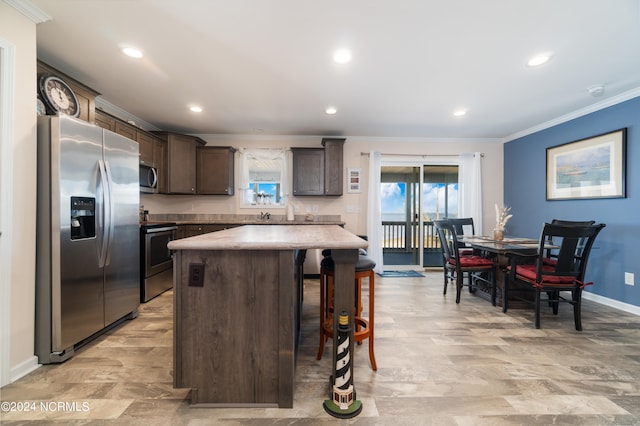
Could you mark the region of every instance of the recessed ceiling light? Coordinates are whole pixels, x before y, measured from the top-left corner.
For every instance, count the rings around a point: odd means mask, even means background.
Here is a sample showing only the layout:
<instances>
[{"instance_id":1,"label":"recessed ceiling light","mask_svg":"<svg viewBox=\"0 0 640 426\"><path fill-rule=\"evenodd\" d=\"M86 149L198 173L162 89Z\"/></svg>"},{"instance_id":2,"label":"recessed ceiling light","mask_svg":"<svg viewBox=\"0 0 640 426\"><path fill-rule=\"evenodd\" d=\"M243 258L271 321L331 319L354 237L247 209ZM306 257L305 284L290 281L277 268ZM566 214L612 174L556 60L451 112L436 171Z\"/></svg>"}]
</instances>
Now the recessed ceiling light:
<instances>
[{"instance_id":1,"label":"recessed ceiling light","mask_svg":"<svg viewBox=\"0 0 640 426\"><path fill-rule=\"evenodd\" d=\"M325 113L329 115L333 115L337 113L337 109L334 107L328 107L327 109L326 107Z\"/></svg>"},{"instance_id":2,"label":"recessed ceiling light","mask_svg":"<svg viewBox=\"0 0 640 426\"><path fill-rule=\"evenodd\" d=\"M199 106L195 105L189 107L190 111L194 112L195 113L199 113L203 111L203 108Z\"/></svg>"},{"instance_id":3,"label":"recessed ceiling light","mask_svg":"<svg viewBox=\"0 0 640 426\"><path fill-rule=\"evenodd\" d=\"M533 57L527 62L527 66L532 67L536 67L542 65L546 63L552 58L552 54L550 53L543 53L537 55Z\"/></svg>"},{"instance_id":4,"label":"recessed ceiling light","mask_svg":"<svg viewBox=\"0 0 640 426\"><path fill-rule=\"evenodd\" d=\"M455 116L458 117L466 115L467 111L463 109L460 109L453 112L454 117Z\"/></svg>"},{"instance_id":5,"label":"recessed ceiling light","mask_svg":"<svg viewBox=\"0 0 640 426\"><path fill-rule=\"evenodd\" d=\"M336 63L341 64L345 64L350 62L352 58L352 55L350 50L346 49L339 49L334 52L334 54L333 58Z\"/></svg>"},{"instance_id":6,"label":"recessed ceiling light","mask_svg":"<svg viewBox=\"0 0 640 426\"><path fill-rule=\"evenodd\" d=\"M126 55L130 57L138 59L143 57L143 53L139 50L135 48L131 47L122 47L122 52Z\"/></svg>"}]
</instances>

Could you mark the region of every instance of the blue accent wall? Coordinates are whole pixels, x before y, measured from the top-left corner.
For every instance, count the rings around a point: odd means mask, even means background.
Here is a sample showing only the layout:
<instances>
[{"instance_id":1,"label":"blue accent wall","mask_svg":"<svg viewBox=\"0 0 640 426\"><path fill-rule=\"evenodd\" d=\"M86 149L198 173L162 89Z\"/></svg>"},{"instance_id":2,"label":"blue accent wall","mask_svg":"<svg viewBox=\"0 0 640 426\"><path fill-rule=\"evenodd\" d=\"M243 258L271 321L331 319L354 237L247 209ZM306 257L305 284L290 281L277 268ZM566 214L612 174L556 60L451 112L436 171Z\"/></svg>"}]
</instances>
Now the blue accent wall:
<instances>
[{"instance_id":1,"label":"blue accent wall","mask_svg":"<svg viewBox=\"0 0 640 426\"><path fill-rule=\"evenodd\" d=\"M587 267L586 280L595 282L586 290L604 297L640 307L640 96L632 99L532 134L507 142L504 146L504 204L512 207L513 217L507 225L507 232L511 235L531 237L540 235L543 224L553 219L580 220L594 220L607 225L601 232L596 240ZM626 168L626 198L550 201L546 201L546 148L617 130L627 127ZM624 285L624 272L635 273L635 286Z\"/></svg>"}]
</instances>

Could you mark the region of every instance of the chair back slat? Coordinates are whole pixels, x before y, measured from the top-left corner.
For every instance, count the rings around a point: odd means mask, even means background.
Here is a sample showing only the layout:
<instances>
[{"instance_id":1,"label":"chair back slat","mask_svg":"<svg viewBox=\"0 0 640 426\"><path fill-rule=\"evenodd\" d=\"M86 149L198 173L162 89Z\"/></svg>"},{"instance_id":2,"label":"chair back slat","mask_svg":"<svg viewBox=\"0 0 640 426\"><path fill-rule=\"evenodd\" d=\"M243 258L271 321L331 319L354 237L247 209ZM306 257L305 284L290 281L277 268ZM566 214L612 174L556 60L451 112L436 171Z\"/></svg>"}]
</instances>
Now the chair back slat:
<instances>
[{"instance_id":1,"label":"chair back slat","mask_svg":"<svg viewBox=\"0 0 640 426\"><path fill-rule=\"evenodd\" d=\"M471 231L466 235L475 235L475 230L474 225L473 218L469 217L470 218L453 218L447 219L452 225L457 236L458 235L465 235L465 229Z\"/></svg>"},{"instance_id":2,"label":"chair back slat","mask_svg":"<svg viewBox=\"0 0 640 426\"><path fill-rule=\"evenodd\" d=\"M474 225L473 218L469 217L470 218L454 218L446 219L453 227L454 232L456 236L465 235L465 228L468 232L467 235L475 235L475 229ZM469 246L462 242L458 242L458 248L466 248Z\"/></svg>"},{"instance_id":3,"label":"chair back slat","mask_svg":"<svg viewBox=\"0 0 640 426\"><path fill-rule=\"evenodd\" d=\"M588 221L572 221L560 219L552 219L551 224L571 226L587 226L594 225L595 221L592 220ZM547 251L545 255L548 258L555 258L555 253L554 255L551 251ZM551 245L553 245L553 240L549 239L547 242ZM582 240L582 248L584 245L584 240Z\"/></svg>"},{"instance_id":4,"label":"chair back slat","mask_svg":"<svg viewBox=\"0 0 640 426\"><path fill-rule=\"evenodd\" d=\"M537 264L537 280L541 281L542 275L571 276L583 282L589 255L596 237L605 225L601 224L597 225L589 224L546 223L543 228L540 243L539 258ZM551 257L555 259L554 263L544 262L545 258ZM559 248L548 248L550 243Z\"/></svg>"},{"instance_id":5,"label":"chair back slat","mask_svg":"<svg viewBox=\"0 0 640 426\"><path fill-rule=\"evenodd\" d=\"M458 258L458 250L455 248L458 247L458 242L456 237L456 233L453 226L449 220L435 220L434 225L437 231L440 242L445 263L453 260L457 262Z\"/></svg>"}]
</instances>

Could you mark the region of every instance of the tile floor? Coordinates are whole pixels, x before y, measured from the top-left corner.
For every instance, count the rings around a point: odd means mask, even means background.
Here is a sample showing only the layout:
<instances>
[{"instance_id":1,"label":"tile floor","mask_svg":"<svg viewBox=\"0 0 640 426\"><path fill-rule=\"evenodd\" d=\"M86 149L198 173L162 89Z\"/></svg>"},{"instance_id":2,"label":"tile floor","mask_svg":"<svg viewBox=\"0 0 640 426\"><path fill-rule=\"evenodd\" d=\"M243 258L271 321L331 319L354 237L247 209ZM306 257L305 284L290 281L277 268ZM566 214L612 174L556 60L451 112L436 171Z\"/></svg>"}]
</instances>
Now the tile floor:
<instances>
[{"instance_id":1,"label":"tile floor","mask_svg":"<svg viewBox=\"0 0 640 426\"><path fill-rule=\"evenodd\" d=\"M293 409L264 408L238 409L189 408L189 390L172 388L172 292L166 293L141 307L139 317L113 330L79 351L73 358L60 365L45 366L0 390L1 402L23 403L21 412L0 412L0 424L210 425L311 425L336 423L374 425L640 425L640 317L587 301L583 305L583 332L574 331L570 306L561 306L559 317L544 313L540 331L532 327L533 312L526 310L510 310L506 315L486 301L463 291L462 302L456 306L452 289L443 297L440 272L429 272L425 278L376 278L376 352L378 372L370 370L366 344L356 349L354 374L357 397L363 404L362 414L350 420L338 420L325 413L321 405L327 394L331 345L320 362L315 359L317 348L318 280L306 280L303 333L297 364L295 400Z\"/></svg>"}]
</instances>

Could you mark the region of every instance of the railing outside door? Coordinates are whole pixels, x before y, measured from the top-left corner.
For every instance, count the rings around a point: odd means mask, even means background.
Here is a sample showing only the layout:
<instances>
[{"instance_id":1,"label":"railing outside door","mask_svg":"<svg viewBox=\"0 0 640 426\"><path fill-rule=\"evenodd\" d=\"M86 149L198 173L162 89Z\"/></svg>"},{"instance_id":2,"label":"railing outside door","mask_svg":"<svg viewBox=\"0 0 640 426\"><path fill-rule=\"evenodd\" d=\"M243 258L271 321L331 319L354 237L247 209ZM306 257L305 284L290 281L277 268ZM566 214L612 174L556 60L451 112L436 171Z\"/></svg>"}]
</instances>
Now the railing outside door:
<instances>
[{"instance_id":1,"label":"railing outside door","mask_svg":"<svg viewBox=\"0 0 640 426\"><path fill-rule=\"evenodd\" d=\"M412 256L418 246L418 241L411 236L418 236L419 224L415 222L409 225L404 221L382 221L383 236L382 239L383 249L383 253L389 256ZM426 220L423 224L423 232L424 266L432 266L441 265L441 260L440 243L433 222Z\"/></svg>"}]
</instances>

